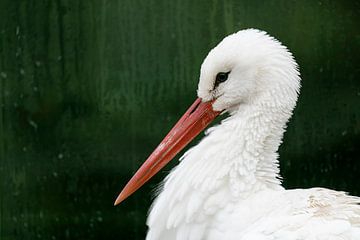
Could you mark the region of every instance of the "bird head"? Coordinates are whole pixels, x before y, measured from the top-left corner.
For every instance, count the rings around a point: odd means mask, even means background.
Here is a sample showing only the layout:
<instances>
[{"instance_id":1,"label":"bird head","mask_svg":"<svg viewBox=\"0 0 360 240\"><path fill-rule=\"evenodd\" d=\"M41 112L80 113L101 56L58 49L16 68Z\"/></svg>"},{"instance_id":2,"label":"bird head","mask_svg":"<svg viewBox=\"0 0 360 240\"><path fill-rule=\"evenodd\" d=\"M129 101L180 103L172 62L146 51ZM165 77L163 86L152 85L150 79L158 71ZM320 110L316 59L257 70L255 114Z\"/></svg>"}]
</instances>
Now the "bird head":
<instances>
[{"instance_id":1,"label":"bird head","mask_svg":"<svg viewBox=\"0 0 360 240\"><path fill-rule=\"evenodd\" d=\"M214 48L210 51L202 63L198 88L198 97L205 101L209 101L214 100L212 108L216 111L237 111L240 105L257 103L261 100L261 96L275 91L276 88L286 89L296 100L298 91L300 86L300 80L298 71L298 67L291 53L277 40L269 35L265 32L253 29L246 29L230 35L225 38Z\"/></svg>"},{"instance_id":2,"label":"bird head","mask_svg":"<svg viewBox=\"0 0 360 240\"><path fill-rule=\"evenodd\" d=\"M268 104L269 101L282 107L292 110L295 105L300 85L300 80L297 65L290 52L280 42L261 31L253 29L239 31L226 37L214 48L208 54L202 63L197 93L198 98L190 107L175 125L159 145L129 181L115 201L116 206L138 189L163 167L197 135L211 123L220 113L225 112L235 113L243 106L258 104Z\"/></svg>"}]
</instances>

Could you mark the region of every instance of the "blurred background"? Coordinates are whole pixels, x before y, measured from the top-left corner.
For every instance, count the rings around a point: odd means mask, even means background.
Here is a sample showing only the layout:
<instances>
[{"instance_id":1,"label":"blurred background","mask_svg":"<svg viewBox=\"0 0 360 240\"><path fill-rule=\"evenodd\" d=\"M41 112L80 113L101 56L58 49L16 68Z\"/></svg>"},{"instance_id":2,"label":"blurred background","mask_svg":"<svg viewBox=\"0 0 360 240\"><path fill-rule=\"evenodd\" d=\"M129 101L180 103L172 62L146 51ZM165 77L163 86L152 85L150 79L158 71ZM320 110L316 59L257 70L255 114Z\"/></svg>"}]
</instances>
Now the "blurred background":
<instances>
[{"instance_id":1,"label":"blurred background","mask_svg":"<svg viewBox=\"0 0 360 240\"><path fill-rule=\"evenodd\" d=\"M226 35L245 28L258 28L266 31L283 42L293 53L300 66L302 81L301 96L280 150L281 170L284 186L288 188L322 186L346 191L360 196L360 27L360 1L228 0L164 0L160 1L122 0L0 0L0 240L27 239L143 239L146 232L145 218L152 199L153 189L176 163L175 161L135 194L118 207L113 207L114 199L124 185L195 98L200 65L207 53Z\"/></svg>"}]
</instances>

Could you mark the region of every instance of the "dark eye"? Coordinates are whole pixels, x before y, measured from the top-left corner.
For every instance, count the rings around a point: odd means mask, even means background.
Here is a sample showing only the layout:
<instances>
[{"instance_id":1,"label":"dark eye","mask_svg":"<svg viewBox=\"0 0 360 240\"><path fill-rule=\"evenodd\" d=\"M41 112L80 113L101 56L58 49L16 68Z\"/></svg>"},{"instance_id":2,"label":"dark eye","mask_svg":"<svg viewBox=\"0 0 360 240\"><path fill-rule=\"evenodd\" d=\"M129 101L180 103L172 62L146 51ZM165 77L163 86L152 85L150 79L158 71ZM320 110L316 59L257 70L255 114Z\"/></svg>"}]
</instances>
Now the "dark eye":
<instances>
[{"instance_id":1,"label":"dark eye","mask_svg":"<svg viewBox=\"0 0 360 240\"><path fill-rule=\"evenodd\" d=\"M221 83L224 82L228 79L228 76L230 72L221 72L219 73L218 73L216 77L214 89L215 88Z\"/></svg>"}]
</instances>

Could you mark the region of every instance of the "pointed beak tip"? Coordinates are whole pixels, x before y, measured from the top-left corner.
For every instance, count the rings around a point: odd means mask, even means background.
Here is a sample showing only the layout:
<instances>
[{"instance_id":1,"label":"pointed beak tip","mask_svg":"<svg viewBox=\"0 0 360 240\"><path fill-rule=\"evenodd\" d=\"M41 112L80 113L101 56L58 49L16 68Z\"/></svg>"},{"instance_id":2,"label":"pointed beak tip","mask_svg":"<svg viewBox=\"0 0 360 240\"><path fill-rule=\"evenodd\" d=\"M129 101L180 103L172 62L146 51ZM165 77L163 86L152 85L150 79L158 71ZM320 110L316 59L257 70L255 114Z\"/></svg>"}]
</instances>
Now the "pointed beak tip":
<instances>
[{"instance_id":1,"label":"pointed beak tip","mask_svg":"<svg viewBox=\"0 0 360 240\"><path fill-rule=\"evenodd\" d=\"M116 206L120 204L124 199L125 201L125 198L121 192L118 197L116 199L114 203L114 206Z\"/></svg>"}]
</instances>

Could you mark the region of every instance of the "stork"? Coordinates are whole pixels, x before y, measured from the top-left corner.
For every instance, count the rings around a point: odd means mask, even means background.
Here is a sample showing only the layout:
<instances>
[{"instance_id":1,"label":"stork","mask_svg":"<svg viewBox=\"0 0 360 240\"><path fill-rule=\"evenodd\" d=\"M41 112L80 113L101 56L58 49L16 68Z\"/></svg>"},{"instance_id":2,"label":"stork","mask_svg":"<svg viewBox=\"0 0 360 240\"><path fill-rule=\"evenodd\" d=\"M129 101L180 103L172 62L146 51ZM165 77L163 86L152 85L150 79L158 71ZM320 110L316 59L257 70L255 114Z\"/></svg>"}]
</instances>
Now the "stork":
<instances>
[{"instance_id":1,"label":"stork","mask_svg":"<svg viewBox=\"0 0 360 240\"><path fill-rule=\"evenodd\" d=\"M147 221L148 229L147 240L299 240L360 239L360 198L345 193L324 188L296 189L287 190L282 187L279 173L278 150L288 121L296 104L300 87L300 76L297 64L289 50L277 40L263 31L252 29L246 29L228 36L209 52L202 64L197 92L198 98L185 113L127 184L116 200L115 205L119 204L151 178L212 121L220 114L226 113L230 115L218 125L207 130L201 142L189 150L180 158L180 162L165 179L152 206Z\"/></svg>"}]
</instances>

